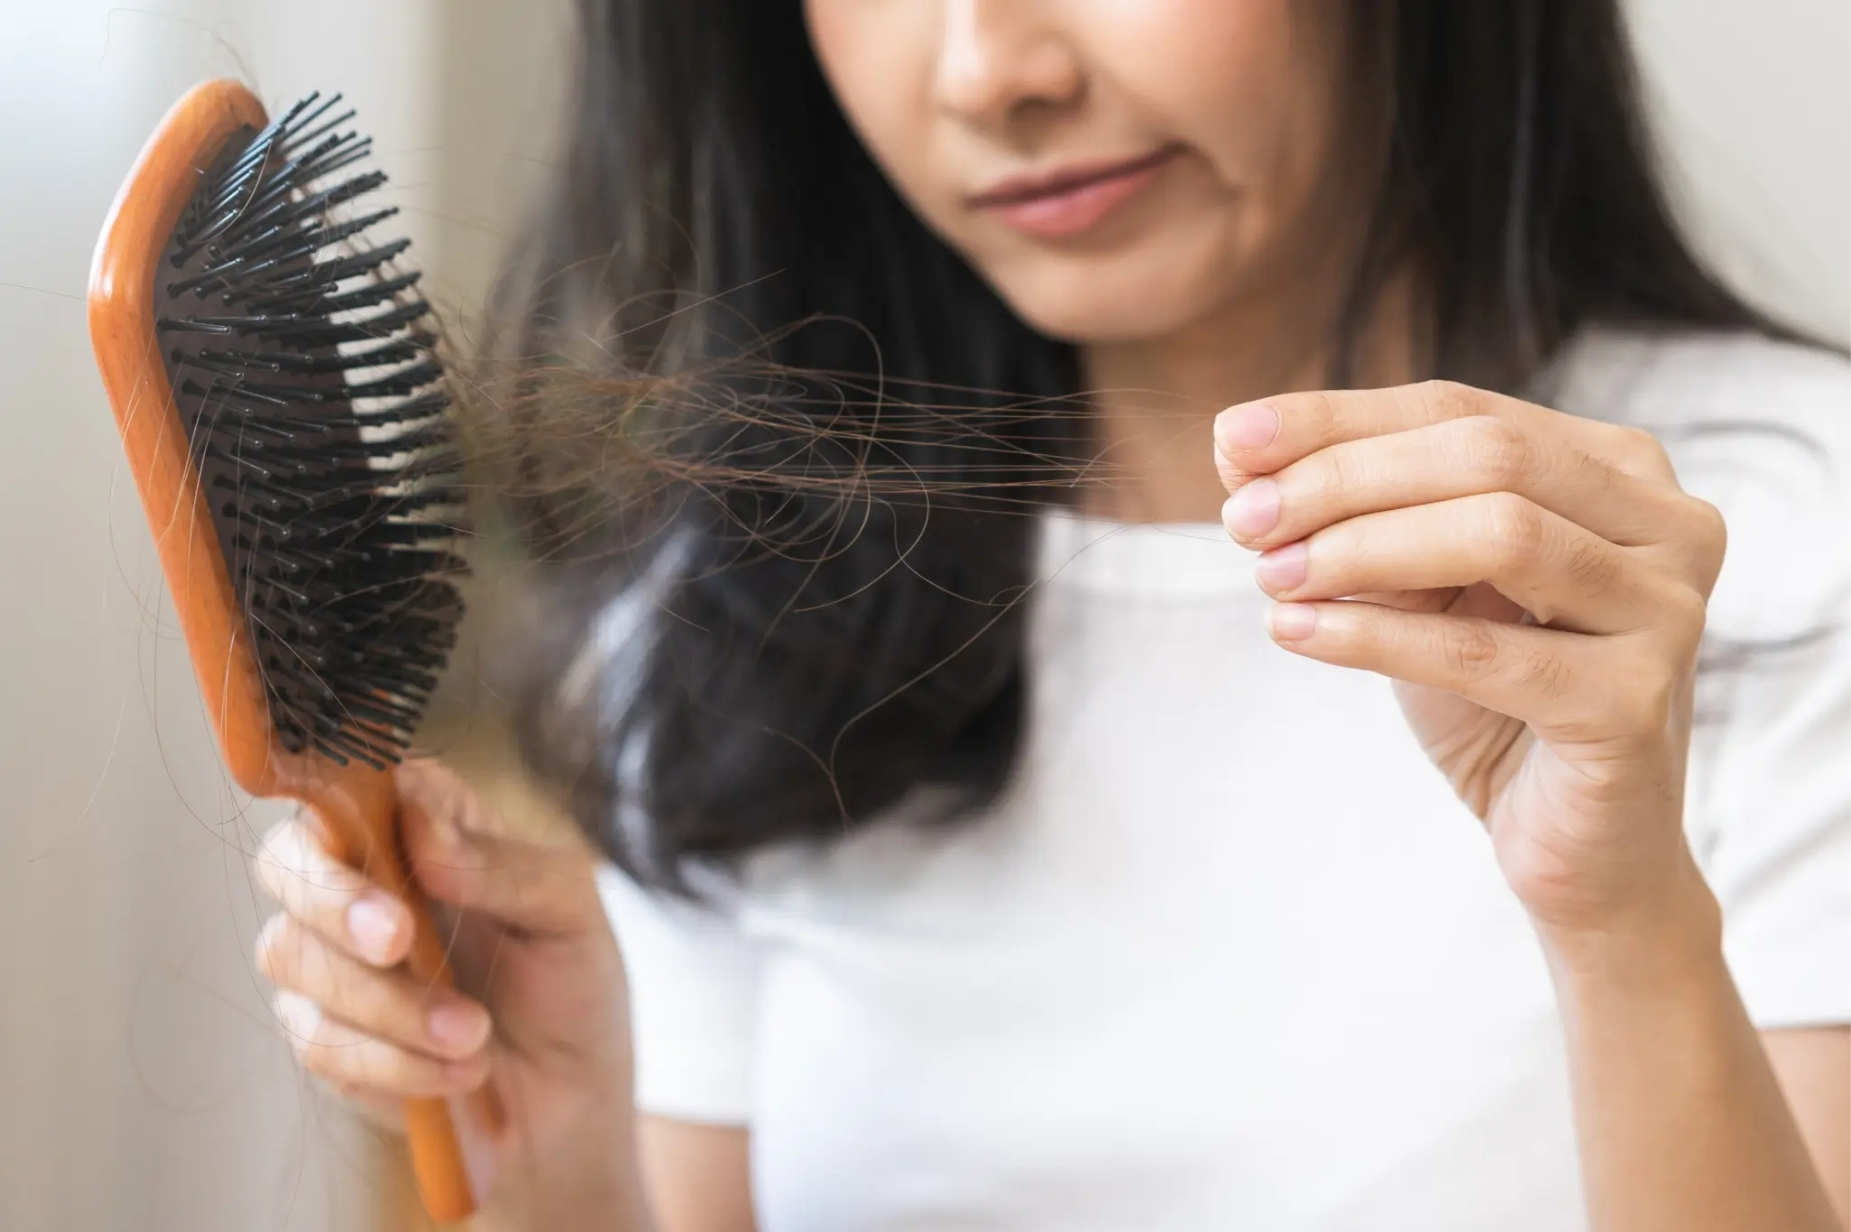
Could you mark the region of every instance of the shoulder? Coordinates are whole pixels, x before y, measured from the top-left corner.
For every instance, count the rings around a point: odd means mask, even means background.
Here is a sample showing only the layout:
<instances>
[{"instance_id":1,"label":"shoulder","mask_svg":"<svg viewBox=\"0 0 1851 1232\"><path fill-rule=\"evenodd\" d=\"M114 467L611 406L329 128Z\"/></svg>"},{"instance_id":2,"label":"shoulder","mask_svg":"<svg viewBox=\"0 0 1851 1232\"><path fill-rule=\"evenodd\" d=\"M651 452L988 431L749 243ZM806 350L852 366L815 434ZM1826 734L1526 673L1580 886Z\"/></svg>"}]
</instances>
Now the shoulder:
<instances>
[{"instance_id":1,"label":"shoulder","mask_svg":"<svg viewBox=\"0 0 1851 1232\"><path fill-rule=\"evenodd\" d=\"M1589 417L1642 426L1672 437L1693 432L1759 429L1800 436L1842 464L1851 453L1851 362L1835 352L1744 332L1682 331L1648 332L1591 327L1569 345L1555 365L1551 401L1561 409Z\"/></svg>"},{"instance_id":2,"label":"shoulder","mask_svg":"<svg viewBox=\"0 0 1851 1232\"><path fill-rule=\"evenodd\" d=\"M1576 340L1557 363L1549 401L1563 411L1650 430L1665 444L1685 489L1718 506L1729 528L1729 551L1711 603L1711 629L1722 638L1775 642L1843 625L1851 611L1851 431L1851 362L1833 352L1744 333L1643 333L1595 329Z\"/></svg>"}]
</instances>

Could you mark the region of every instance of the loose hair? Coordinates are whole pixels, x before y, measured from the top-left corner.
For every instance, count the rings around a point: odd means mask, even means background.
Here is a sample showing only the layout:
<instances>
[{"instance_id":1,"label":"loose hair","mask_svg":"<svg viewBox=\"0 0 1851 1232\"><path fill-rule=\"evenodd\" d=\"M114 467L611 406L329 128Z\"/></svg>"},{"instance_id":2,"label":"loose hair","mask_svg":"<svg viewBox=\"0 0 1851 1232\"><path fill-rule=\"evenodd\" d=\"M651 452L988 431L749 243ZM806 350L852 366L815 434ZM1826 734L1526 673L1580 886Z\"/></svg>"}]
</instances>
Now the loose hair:
<instances>
[{"instance_id":1,"label":"loose hair","mask_svg":"<svg viewBox=\"0 0 1851 1232\"><path fill-rule=\"evenodd\" d=\"M562 790L603 851L639 881L685 891L688 868L783 840L837 836L930 786L938 819L961 817L995 799L1016 760L1025 706L1024 620L1037 508L1089 475L1087 416L1073 347L1036 333L914 215L870 159L830 94L806 37L799 0L580 0L581 56L564 154L545 206L505 285L496 355L516 361L489 401L496 487L546 577L540 629L522 647L515 725L529 763ZM1376 297L1397 270L1417 270L1430 316L1424 333L1430 374L1516 392L1586 323L1779 331L1712 276L1679 233L1655 166L1634 65L1616 0L1354 0L1347 15L1362 111L1379 119L1377 195L1334 338L1335 384Z\"/></svg>"}]
</instances>

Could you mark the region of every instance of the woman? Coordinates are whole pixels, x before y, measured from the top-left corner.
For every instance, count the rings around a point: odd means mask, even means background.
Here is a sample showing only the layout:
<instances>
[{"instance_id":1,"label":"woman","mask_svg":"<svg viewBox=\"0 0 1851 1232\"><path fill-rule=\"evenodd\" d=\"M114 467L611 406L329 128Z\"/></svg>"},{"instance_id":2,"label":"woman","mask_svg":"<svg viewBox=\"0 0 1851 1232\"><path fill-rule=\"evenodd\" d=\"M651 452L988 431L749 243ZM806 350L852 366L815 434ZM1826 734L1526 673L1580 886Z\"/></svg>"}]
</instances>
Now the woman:
<instances>
[{"instance_id":1,"label":"woman","mask_svg":"<svg viewBox=\"0 0 1851 1232\"><path fill-rule=\"evenodd\" d=\"M1518 3L926 0L585 0L584 64L563 173L538 245L522 337L548 355L599 349L667 378L759 354L822 379L737 389L754 416L689 420L675 450L731 476L609 515L566 584L562 636L523 719L530 750L622 873L602 878L612 937L586 860L510 838L453 774L430 762L406 767L406 841L424 888L457 912L457 959L478 999L423 990L400 970L408 916L290 822L269 838L258 873L282 903L259 952L303 1063L363 1102L495 1086L508 1125L473 1137L479 1187L515 1226L737 1232L747 1229L1833 1229L1847 1209L1851 906L1845 895L1851 559L1834 527L1851 467L1846 362L1787 339L1703 271L1677 233L1651 169L1621 23L1611 0ZM552 547L584 493L544 499L564 450L545 419L526 425L527 526ZM843 493L845 476L916 475L919 499ZM879 387L820 411L813 394Z\"/></svg>"}]
</instances>

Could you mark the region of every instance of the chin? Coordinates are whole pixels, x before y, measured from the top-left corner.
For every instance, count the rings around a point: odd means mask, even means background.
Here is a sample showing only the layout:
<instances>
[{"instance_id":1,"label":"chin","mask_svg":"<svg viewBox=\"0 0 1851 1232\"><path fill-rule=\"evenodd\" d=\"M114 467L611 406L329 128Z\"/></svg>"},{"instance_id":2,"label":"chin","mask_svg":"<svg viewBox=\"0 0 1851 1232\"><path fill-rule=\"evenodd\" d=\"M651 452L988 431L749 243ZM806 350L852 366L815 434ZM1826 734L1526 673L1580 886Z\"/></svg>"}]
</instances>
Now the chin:
<instances>
[{"instance_id":1,"label":"chin","mask_svg":"<svg viewBox=\"0 0 1851 1232\"><path fill-rule=\"evenodd\" d=\"M1031 328L1054 339L1074 345L1105 345L1151 341L1180 332L1211 309L1216 297L1205 293L1178 298L1171 287L1157 286L1103 287L1094 282L1067 295L1036 287L1012 293L1008 288L998 288L1005 302Z\"/></svg>"},{"instance_id":2,"label":"chin","mask_svg":"<svg viewBox=\"0 0 1851 1232\"><path fill-rule=\"evenodd\" d=\"M1012 262L991 272L988 280L1011 309L1030 327L1052 338L1075 345L1119 344L1149 341L1179 332L1209 313L1226 298L1230 279L1220 263L1199 254L1129 252L1117 255L1062 258L1039 256Z\"/></svg>"}]
</instances>

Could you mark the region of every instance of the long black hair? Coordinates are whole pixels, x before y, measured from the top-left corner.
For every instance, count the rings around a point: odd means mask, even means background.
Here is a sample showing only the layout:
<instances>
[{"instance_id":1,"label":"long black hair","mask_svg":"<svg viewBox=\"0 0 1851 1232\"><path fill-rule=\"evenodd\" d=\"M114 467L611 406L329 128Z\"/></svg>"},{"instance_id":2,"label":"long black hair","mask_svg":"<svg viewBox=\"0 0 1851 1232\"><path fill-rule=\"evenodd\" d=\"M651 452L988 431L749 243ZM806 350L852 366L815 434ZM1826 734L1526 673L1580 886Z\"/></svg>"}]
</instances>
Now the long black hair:
<instances>
[{"instance_id":1,"label":"long black hair","mask_svg":"<svg viewBox=\"0 0 1851 1232\"><path fill-rule=\"evenodd\" d=\"M526 670L516 726L531 764L566 791L579 818L613 860L643 881L680 889L690 860L725 859L777 840L838 835L930 784L948 817L994 799L1016 758L1025 697L1023 635L1034 521L1006 498L1086 460L1074 351L1028 328L899 198L850 130L813 59L798 0L580 0L582 49L563 162L504 299L506 336L526 362L516 395L499 401L514 461L502 486L534 552L548 561L540 630L520 651ZM1412 265L1427 295L1431 374L1516 391L1586 322L1775 330L1703 268L1678 230L1655 167L1634 65L1617 0L1353 0L1348 14L1360 113L1378 118L1376 198L1335 340L1340 357L1388 278ZM656 456L645 500L633 468L585 464L626 448ZM560 393L560 367L602 369L624 384ZM869 475L913 476L920 499L896 499Z\"/></svg>"}]
</instances>

